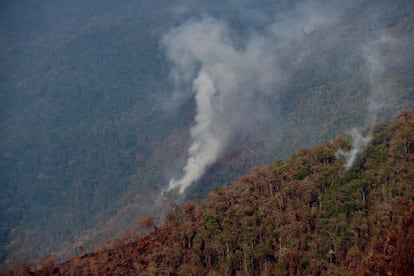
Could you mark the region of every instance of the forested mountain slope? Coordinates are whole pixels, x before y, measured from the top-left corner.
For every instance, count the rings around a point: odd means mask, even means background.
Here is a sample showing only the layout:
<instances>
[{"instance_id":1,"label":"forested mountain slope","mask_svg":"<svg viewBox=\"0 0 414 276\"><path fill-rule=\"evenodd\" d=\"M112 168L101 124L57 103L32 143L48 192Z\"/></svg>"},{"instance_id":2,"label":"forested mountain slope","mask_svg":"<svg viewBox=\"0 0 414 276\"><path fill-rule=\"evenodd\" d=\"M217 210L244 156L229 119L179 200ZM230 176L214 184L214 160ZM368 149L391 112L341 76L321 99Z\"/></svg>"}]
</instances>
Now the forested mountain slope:
<instances>
[{"instance_id":1,"label":"forested mountain slope","mask_svg":"<svg viewBox=\"0 0 414 276\"><path fill-rule=\"evenodd\" d=\"M181 50L189 51L205 46L220 57L209 56L203 61L238 69L233 76L241 82L227 100L217 124L218 133L228 129L228 137L214 162L206 167L205 174L188 188L183 198L202 198L215 188L230 184L254 167L270 163L273 158L287 159L294 150L307 146L328 141L354 127L362 127L378 119L389 119L404 110L414 110L414 2L410 0L355 0L351 1L327 0L192 0L117 0L62 1L48 0L0 1L0 267L19 261L35 261L52 252L60 256L74 256L79 246L92 251L94 242L121 235L130 230L139 217L158 213L157 199L172 177L180 177L192 142L191 130L196 123L198 108L193 89L193 77L198 74L202 62L196 61L188 83L175 83L174 78L177 69L168 53L175 45L166 43L166 38L178 33L190 37L211 38L192 31L194 26L213 27L226 30L218 40L208 39L193 48L194 39L183 43ZM224 55L222 49L230 50L234 55ZM254 82L262 76L266 85Z\"/></svg>"},{"instance_id":2,"label":"forested mountain slope","mask_svg":"<svg viewBox=\"0 0 414 276\"><path fill-rule=\"evenodd\" d=\"M297 151L286 161L275 160L272 165L253 170L249 175L241 177L231 186L211 192L203 203L186 203L182 205L172 205L172 209L164 218L147 217L137 224L144 236L138 237L132 236L114 241L104 249L54 265L52 256L44 260L36 275L86 275L90 274L143 275L321 275L414 275L414 113L404 113L392 121L376 124L373 128L372 137L365 150L359 154L352 167L346 170L337 150L348 150L352 142L349 136L340 136L329 143ZM29 267L21 265L21 272L28 271Z\"/></svg>"}]
</instances>

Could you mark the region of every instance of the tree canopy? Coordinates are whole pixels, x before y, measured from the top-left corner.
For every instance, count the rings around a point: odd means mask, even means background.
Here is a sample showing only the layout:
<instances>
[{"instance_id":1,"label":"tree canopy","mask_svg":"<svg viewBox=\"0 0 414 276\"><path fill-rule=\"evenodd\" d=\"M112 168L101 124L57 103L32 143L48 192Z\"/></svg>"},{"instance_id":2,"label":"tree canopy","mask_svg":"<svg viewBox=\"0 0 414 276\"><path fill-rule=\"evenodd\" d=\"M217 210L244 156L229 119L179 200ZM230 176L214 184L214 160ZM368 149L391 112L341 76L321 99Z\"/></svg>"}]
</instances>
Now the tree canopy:
<instances>
[{"instance_id":1,"label":"tree canopy","mask_svg":"<svg viewBox=\"0 0 414 276\"><path fill-rule=\"evenodd\" d=\"M336 155L337 150L350 144L350 136L341 136L325 145L320 145L295 152L288 161L275 160L272 165L255 169L248 175L240 177L233 185L215 190L201 203L188 202L182 205L173 204L171 211L157 223L158 218L151 217L141 220L137 225L145 230L144 235L127 237L113 241L111 246L55 265L50 257L40 264L41 268L34 269L27 265L19 265L21 275L86 275L90 274L145 275L349 275L413 275L414 267L414 114L404 113L392 121L379 123L373 127L373 138L349 170Z\"/></svg>"}]
</instances>

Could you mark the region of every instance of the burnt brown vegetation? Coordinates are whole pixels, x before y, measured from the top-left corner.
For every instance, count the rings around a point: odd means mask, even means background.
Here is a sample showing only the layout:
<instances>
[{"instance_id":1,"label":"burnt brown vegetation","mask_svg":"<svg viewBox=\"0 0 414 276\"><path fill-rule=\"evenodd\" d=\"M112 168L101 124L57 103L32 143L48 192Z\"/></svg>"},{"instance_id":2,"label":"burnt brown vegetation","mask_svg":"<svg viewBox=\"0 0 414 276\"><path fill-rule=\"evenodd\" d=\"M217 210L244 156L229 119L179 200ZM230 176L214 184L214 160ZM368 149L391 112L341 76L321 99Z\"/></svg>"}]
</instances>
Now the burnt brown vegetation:
<instances>
[{"instance_id":1,"label":"burnt brown vegetation","mask_svg":"<svg viewBox=\"0 0 414 276\"><path fill-rule=\"evenodd\" d=\"M336 154L337 149L349 149L350 137L342 136L327 144L304 149L294 153L288 161L275 160L272 165L256 169L251 174L239 178L234 185L214 191L201 203L188 202L182 205L173 204L170 212L164 218L146 217L137 224L144 234L115 240L110 247L56 264L49 257L35 268L21 264L14 272L24 275L342 275L414 275L414 114L404 113L392 121L378 124L373 127L373 136L364 153L360 155L350 169L346 170Z\"/></svg>"}]
</instances>

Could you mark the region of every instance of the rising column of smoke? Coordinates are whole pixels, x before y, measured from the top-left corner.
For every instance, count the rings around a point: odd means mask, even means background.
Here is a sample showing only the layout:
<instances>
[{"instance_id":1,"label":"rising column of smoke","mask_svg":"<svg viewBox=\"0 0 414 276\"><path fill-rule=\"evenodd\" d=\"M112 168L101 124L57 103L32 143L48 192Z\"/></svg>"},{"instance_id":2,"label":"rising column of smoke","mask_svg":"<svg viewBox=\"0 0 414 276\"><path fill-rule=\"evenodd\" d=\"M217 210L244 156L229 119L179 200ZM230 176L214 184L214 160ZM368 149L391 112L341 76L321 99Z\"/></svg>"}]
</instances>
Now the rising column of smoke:
<instances>
[{"instance_id":1,"label":"rising column of smoke","mask_svg":"<svg viewBox=\"0 0 414 276\"><path fill-rule=\"evenodd\" d=\"M317 1L307 1L297 5L293 10L279 17L272 24L263 27L262 33L256 32L249 35L244 41L237 43L231 39L232 35L230 29L224 22L209 18L189 22L173 30L164 37L163 42L168 57L173 65L172 75L179 88L192 85L196 103L197 113L195 119L195 124L191 129L191 135L192 143L188 150L188 158L183 169L183 176L177 179L173 177L169 183L168 190L177 190L182 194L188 186L199 179L210 165L216 161L225 148L235 129L242 128L248 129L255 121L266 116L265 108L266 104L261 95L273 93L277 93L277 83L281 80L286 80L286 65L282 65L277 56L285 57L289 50L289 44L300 39L308 33L335 20L339 11L327 5L322 5Z\"/></svg>"},{"instance_id":2,"label":"rising column of smoke","mask_svg":"<svg viewBox=\"0 0 414 276\"><path fill-rule=\"evenodd\" d=\"M362 153L365 149L365 148L370 141L372 137L372 135L371 131L366 135L364 136L359 130L354 128L350 133L352 141L351 148L349 151L345 151L341 149L338 150L336 154L340 157L344 158L344 165L346 169L347 169L351 168L358 155Z\"/></svg>"},{"instance_id":3,"label":"rising column of smoke","mask_svg":"<svg viewBox=\"0 0 414 276\"><path fill-rule=\"evenodd\" d=\"M224 143L218 136L213 129L212 120L214 116L214 109L212 103L213 98L217 91L214 87L213 82L210 75L202 69L194 82L194 91L196 91L197 114L195 120L195 125L191 130L191 135L193 142L188 150L189 157L185 166L183 169L184 175L180 180L172 179L169 184L169 190L179 188L179 192L183 193L186 188L194 181L198 179L204 172L208 165L209 165L215 161ZM226 135L224 132L222 135Z\"/></svg>"},{"instance_id":4,"label":"rising column of smoke","mask_svg":"<svg viewBox=\"0 0 414 276\"><path fill-rule=\"evenodd\" d=\"M225 23L210 18L206 18L200 21L188 23L174 30L164 37L164 43L167 47L167 53L169 57L175 64L175 77L183 81L192 81L192 85L195 96L196 110L195 124L191 129L192 143L188 150L188 158L183 170L183 176L179 179L172 178L169 184L169 190L178 189L178 193L183 193L187 187L202 176L209 165L215 162L225 146L233 130L251 115L249 108L249 98L252 91L259 93L269 89L276 73L275 59L267 41L261 37L251 38L244 47L236 47L235 43L229 39L230 35L228 27ZM191 79L195 72L195 78Z\"/></svg>"},{"instance_id":5,"label":"rising column of smoke","mask_svg":"<svg viewBox=\"0 0 414 276\"><path fill-rule=\"evenodd\" d=\"M344 165L346 169L351 168L358 155L364 152L366 147L372 138L372 125L376 122L379 115L393 103L393 94L391 91L391 85L385 81L385 77L384 77L388 64L386 60L385 52L388 52L388 55L392 55L396 41L390 35L382 34L379 38L368 42L361 47L363 56L365 60L367 71L367 76L370 90L367 102L367 107L365 119L365 123L369 126L368 132L364 135L358 129L353 129L350 133L352 141L351 148L350 150L346 152L341 149L337 150L337 155L344 158Z\"/></svg>"}]
</instances>

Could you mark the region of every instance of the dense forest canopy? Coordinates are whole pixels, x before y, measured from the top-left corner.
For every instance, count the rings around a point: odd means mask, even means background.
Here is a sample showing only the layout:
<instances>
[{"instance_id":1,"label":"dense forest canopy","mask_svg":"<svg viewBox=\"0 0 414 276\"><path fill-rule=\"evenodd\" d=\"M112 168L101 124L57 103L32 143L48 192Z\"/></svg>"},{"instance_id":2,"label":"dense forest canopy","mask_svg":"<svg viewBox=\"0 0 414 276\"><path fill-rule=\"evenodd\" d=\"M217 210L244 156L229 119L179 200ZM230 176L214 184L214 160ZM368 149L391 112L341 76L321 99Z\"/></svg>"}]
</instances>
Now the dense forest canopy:
<instances>
[{"instance_id":1,"label":"dense forest canopy","mask_svg":"<svg viewBox=\"0 0 414 276\"><path fill-rule=\"evenodd\" d=\"M172 204L170 212L163 217L144 217L137 224L140 235L133 235L113 241L97 252L83 255L59 264L53 264L53 255L46 258L39 266L34 275L86 275L90 274L143 275L169 274L174 275L414 275L414 113L403 113L393 121L376 124L373 128L372 138L364 151L360 152L352 167L347 168L337 154L338 150L350 148L352 141L350 136L339 136L328 144L303 149L293 153L288 161L275 160L272 165L255 169L248 175L240 177L233 185L212 191L203 202L188 202L182 205ZM17 268L24 275L30 271L30 265L21 265Z\"/></svg>"},{"instance_id":2,"label":"dense forest canopy","mask_svg":"<svg viewBox=\"0 0 414 276\"><path fill-rule=\"evenodd\" d=\"M178 202L203 197L216 188L228 185L253 168L270 163L275 157L286 161L293 151L306 146L326 142L354 127L363 127L395 116L404 110L414 111L414 50L414 3L409 0L371 0L335 1L321 0L245 0L205 1L169 0L117 1L99 0L82 1L23 0L0 2L0 266L4 267L19 261L36 261L53 252L62 260L79 253L79 248L90 251L107 238L117 237L135 229L135 222L142 216L157 216L168 208L168 200L160 200L161 191L165 191ZM341 158L349 161L353 148L344 147ZM369 136L369 131L360 134L362 144ZM190 170L193 163L197 165L198 175ZM223 253L209 261L214 264ZM250 270L257 265L244 263ZM303 168L303 179L310 172ZM183 195L174 194L182 188Z\"/></svg>"}]
</instances>

